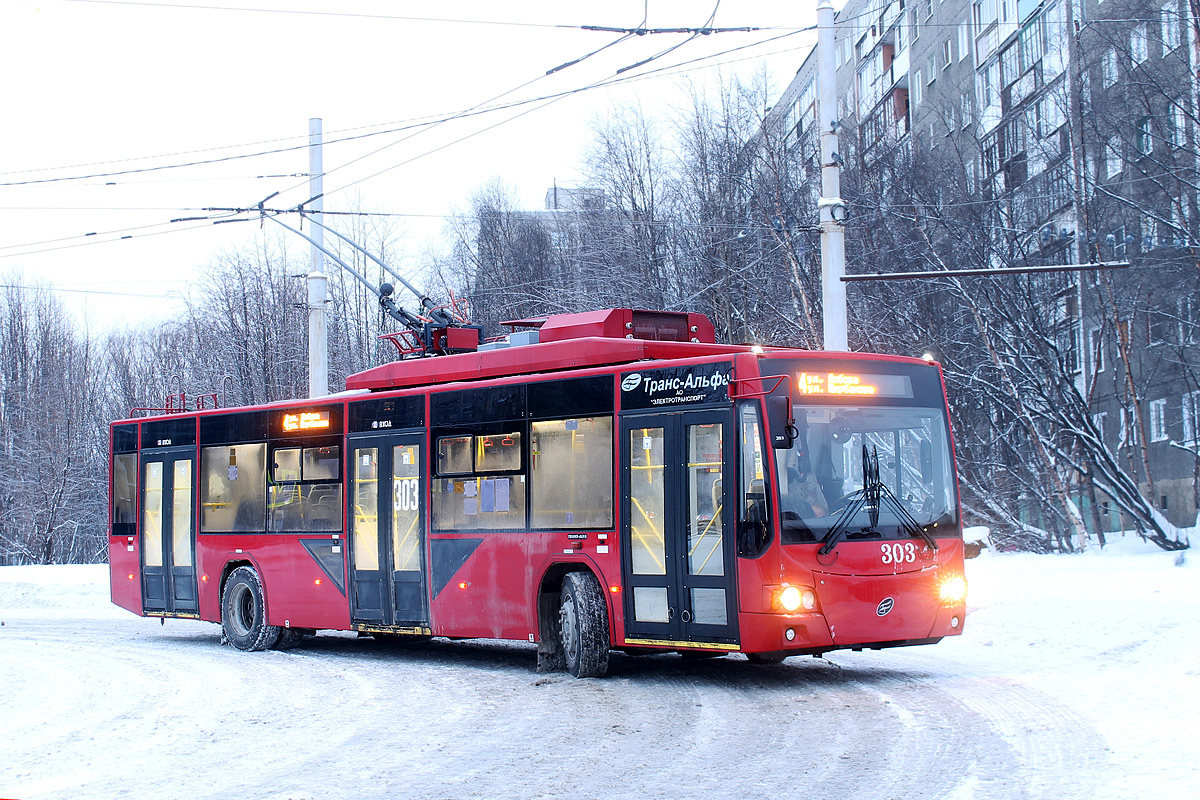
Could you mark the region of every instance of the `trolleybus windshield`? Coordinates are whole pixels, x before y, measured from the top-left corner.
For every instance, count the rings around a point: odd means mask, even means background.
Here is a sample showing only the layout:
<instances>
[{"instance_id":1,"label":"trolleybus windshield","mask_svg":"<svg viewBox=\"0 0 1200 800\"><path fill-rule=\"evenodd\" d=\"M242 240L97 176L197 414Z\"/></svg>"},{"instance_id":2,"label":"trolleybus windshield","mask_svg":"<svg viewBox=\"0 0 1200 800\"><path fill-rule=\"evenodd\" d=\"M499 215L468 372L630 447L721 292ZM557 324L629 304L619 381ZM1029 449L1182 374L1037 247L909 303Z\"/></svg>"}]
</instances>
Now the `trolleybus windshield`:
<instances>
[{"instance_id":1,"label":"trolleybus windshield","mask_svg":"<svg viewBox=\"0 0 1200 800\"><path fill-rule=\"evenodd\" d=\"M857 503L859 508L834 533L847 540L913 538L912 520L933 536L956 532L957 508L954 477L945 412L941 409L912 406L806 406L800 402L793 407L798 436L790 449L776 451L782 538L784 545L825 540L847 507L853 507L864 493L864 445L872 461L877 457L879 490L897 500L903 512L890 503ZM903 511L912 517L907 526Z\"/></svg>"}]
</instances>

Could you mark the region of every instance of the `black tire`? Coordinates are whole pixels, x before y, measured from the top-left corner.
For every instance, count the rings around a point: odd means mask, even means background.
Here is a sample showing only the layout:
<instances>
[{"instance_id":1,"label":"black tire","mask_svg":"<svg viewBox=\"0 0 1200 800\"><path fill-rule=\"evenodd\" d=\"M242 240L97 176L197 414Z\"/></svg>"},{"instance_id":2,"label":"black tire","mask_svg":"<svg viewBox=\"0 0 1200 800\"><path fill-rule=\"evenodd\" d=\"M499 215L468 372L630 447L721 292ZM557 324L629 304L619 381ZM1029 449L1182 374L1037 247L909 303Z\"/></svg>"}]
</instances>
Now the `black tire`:
<instances>
[{"instance_id":1,"label":"black tire","mask_svg":"<svg viewBox=\"0 0 1200 800\"><path fill-rule=\"evenodd\" d=\"M596 577L591 572L571 572L564 575L559 612L562 650L569 673L576 677L601 677L607 672L610 643L607 607L603 591Z\"/></svg>"},{"instance_id":2,"label":"black tire","mask_svg":"<svg viewBox=\"0 0 1200 800\"><path fill-rule=\"evenodd\" d=\"M745 653L746 657L749 662L755 664L768 665L781 663L787 656L785 653L775 652L769 653Z\"/></svg>"},{"instance_id":3,"label":"black tire","mask_svg":"<svg viewBox=\"0 0 1200 800\"><path fill-rule=\"evenodd\" d=\"M267 612L265 596L259 576L251 566L237 567L230 575L222 593L222 628L227 639L235 648L245 651L258 651L271 648L279 641L282 629L278 626L266 624Z\"/></svg>"}]
</instances>

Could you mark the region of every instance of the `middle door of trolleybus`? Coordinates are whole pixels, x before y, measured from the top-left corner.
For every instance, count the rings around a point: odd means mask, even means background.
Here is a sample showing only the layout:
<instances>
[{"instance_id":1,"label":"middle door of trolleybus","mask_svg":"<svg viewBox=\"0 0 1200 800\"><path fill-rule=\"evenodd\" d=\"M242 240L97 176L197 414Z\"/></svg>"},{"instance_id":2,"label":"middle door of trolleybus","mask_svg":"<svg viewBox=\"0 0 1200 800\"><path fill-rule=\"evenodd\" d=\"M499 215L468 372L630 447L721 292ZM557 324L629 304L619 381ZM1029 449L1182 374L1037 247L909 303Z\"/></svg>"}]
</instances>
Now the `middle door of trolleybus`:
<instances>
[{"instance_id":1,"label":"middle door of trolleybus","mask_svg":"<svg viewBox=\"0 0 1200 800\"><path fill-rule=\"evenodd\" d=\"M422 434L399 434L395 435L351 437L349 449L352 460L350 472L351 611L354 622L390 626L425 626L428 622L425 587L422 452L424 440Z\"/></svg>"},{"instance_id":2,"label":"middle door of trolleybus","mask_svg":"<svg viewBox=\"0 0 1200 800\"><path fill-rule=\"evenodd\" d=\"M726 500L735 482L726 478L726 468L732 461L732 428L728 414L715 411L694 411L674 413L625 416L622 428L622 531L626 638L633 643L671 645L736 643L737 632L734 599L734 555L730 504Z\"/></svg>"}]
</instances>

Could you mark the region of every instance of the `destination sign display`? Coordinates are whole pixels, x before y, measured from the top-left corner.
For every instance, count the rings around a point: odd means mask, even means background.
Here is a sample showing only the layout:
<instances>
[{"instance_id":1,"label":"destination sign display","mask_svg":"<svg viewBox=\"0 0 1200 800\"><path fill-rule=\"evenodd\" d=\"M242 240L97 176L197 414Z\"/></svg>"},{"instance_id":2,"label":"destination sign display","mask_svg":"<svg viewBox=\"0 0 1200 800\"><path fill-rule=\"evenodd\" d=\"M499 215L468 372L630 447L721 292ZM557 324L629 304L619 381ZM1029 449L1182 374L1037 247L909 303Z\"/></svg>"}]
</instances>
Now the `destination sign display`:
<instances>
[{"instance_id":1,"label":"destination sign display","mask_svg":"<svg viewBox=\"0 0 1200 800\"><path fill-rule=\"evenodd\" d=\"M803 396L825 396L913 398L913 391L910 377L906 375L884 374L865 374L842 372L813 372L803 371L795 374L796 394Z\"/></svg>"},{"instance_id":2,"label":"destination sign display","mask_svg":"<svg viewBox=\"0 0 1200 800\"><path fill-rule=\"evenodd\" d=\"M329 429L331 423L329 411L321 411L318 412L285 413L282 418L282 429L287 432Z\"/></svg>"}]
</instances>

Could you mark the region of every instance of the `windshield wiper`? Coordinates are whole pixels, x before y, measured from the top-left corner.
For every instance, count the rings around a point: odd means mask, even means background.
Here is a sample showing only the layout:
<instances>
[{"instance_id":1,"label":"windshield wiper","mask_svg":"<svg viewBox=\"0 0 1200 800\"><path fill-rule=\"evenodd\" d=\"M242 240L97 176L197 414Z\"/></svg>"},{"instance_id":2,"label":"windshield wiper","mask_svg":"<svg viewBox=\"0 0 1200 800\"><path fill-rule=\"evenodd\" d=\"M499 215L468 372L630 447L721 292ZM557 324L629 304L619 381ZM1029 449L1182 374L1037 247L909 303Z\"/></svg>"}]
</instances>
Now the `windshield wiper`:
<instances>
[{"instance_id":1,"label":"windshield wiper","mask_svg":"<svg viewBox=\"0 0 1200 800\"><path fill-rule=\"evenodd\" d=\"M870 524L862 528L860 532L878 534L877 528L880 509L884 503L896 515L904 532L911 538L921 538L934 550L939 549L936 540L912 516L880 478L877 448L868 449L865 442L862 446L862 463L863 487L850 495L851 499L837 520L822 540L823 544L819 551L820 556L829 554L846 535L850 521L866 505Z\"/></svg>"}]
</instances>

